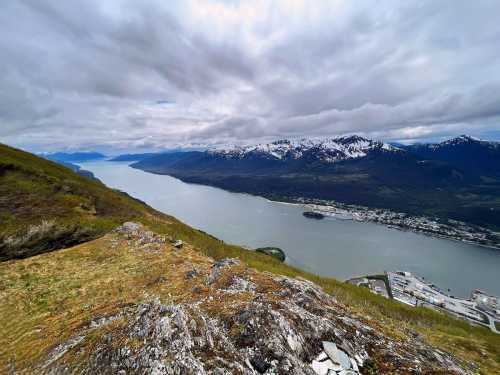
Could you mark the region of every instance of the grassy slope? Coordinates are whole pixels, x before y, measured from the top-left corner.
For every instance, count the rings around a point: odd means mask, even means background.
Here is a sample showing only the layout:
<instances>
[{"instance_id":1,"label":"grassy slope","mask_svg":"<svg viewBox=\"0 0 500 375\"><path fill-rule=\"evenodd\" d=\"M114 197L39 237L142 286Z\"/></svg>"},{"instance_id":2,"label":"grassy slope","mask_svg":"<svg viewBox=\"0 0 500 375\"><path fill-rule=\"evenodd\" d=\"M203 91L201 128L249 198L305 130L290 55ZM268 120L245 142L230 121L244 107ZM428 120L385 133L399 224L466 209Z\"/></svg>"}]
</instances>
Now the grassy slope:
<instances>
[{"instance_id":1,"label":"grassy slope","mask_svg":"<svg viewBox=\"0 0 500 375\"><path fill-rule=\"evenodd\" d=\"M283 264L270 257L227 244L180 222L173 218L159 213L134 200L77 175L64 168L26 153L2 146L0 180L21 186L30 175L36 180L37 188L19 189L1 187L0 197L3 215L8 214L8 220L1 223L1 231L12 233L40 220L54 217L64 225L78 225L93 226L96 237L123 220L137 220L147 225L154 231L184 240L194 249L215 259L238 257L255 269L291 276L302 276L319 284L353 312L372 321L388 334L403 338L409 328L418 332L434 345L480 364L484 373L500 373L500 337L481 327L473 327L464 322L425 308L415 309L374 295L364 289L342 283L333 279L319 277ZM123 305L137 303L147 294L161 293L155 280L167 273L166 268L174 262L145 253L137 254L121 248L117 251L106 245L104 238L69 249L20 260L11 260L0 264L0 298L4 301L0 307L0 348L0 369L14 356L18 366L28 365L41 356L47 349L61 341L93 316L113 312ZM82 213L74 203L63 194L63 198L53 189L62 183L71 185L78 199L95 199L96 214ZM168 293L182 295L182 283L174 284ZM18 201L13 212L6 211L5 201ZM15 198L21 191L28 199ZM44 199L44 206L38 206L39 199ZM4 168L7 164L15 167Z\"/></svg>"},{"instance_id":2,"label":"grassy slope","mask_svg":"<svg viewBox=\"0 0 500 375\"><path fill-rule=\"evenodd\" d=\"M125 221L156 214L154 210L123 194L105 187L102 183L85 178L58 164L0 144L0 260L20 258L55 249L69 246L96 238Z\"/></svg>"}]
</instances>

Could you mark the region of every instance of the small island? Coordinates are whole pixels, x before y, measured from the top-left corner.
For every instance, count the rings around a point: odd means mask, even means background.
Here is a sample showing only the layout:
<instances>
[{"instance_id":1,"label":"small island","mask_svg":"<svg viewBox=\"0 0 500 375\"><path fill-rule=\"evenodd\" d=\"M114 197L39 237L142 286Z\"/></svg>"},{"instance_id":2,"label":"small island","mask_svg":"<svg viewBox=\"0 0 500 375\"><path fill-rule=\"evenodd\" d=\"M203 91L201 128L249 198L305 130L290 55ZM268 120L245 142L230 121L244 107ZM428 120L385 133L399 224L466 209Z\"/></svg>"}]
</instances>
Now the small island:
<instances>
[{"instance_id":1,"label":"small island","mask_svg":"<svg viewBox=\"0 0 500 375\"><path fill-rule=\"evenodd\" d=\"M324 215L318 212L310 211L305 211L307 212L303 212L303 217L304 215L307 219L308 218L319 220L324 218Z\"/></svg>"},{"instance_id":2,"label":"small island","mask_svg":"<svg viewBox=\"0 0 500 375\"><path fill-rule=\"evenodd\" d=\"M282 262L284 262L286 257L286 256L283 250L279 248L275 247L261 247L263 248L259 248L255 249L255 251L271 256L277 259Z\"/></svg>"}]
</instances>

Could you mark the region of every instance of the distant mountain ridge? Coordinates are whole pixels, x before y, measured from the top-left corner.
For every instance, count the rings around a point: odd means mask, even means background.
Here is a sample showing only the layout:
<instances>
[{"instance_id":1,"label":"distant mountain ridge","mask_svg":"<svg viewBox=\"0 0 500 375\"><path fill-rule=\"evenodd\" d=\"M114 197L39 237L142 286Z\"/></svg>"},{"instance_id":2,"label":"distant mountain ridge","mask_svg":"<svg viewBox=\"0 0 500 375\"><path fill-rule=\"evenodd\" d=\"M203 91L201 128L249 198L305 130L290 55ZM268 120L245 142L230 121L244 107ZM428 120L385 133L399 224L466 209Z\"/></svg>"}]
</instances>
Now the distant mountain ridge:
<instances>
[{"instance_id":1,"label":"distant mountain ridge","mask_svg":"<svg viewBox=\"0 0 500 375\"><path fill-rule=\"evenodd\" d=\"M72 153L62 152L51 153L41 154L40 156L53 161L62 162L74 163L92 161L96 160L100 160L106 158L106 155L96 152L76 152Z\"/></svg>"},{"instance_id":2,"label":"distant mountain ridge","mask_svg":"<svg viewBox=\"0 0 500 375\"><path fill-rule=\"evenodd\" d=\"M430 144L429 145L435 148L440 148L447 146L454 146L468 144L480 144L487 147L492 148L496 148L500 147L500 143L495 141L490 141L484 140L464 134L454 138L444 141L440 143Z\"/></svg>"},{"instance_id":3,"label":"distant mountain ridge","mask_svg":"<svg viewBox=\"0 0 500 375\"><path fill-rule=\"evenodd\" d=\"M194 151L200 151L200 149L194 148L177 148L175 149L166 149L159 151L155 152L141 153L133 153L121 154L113 157L108 161L139 161L143 160L163 154L174 153Z\"/></svg>"},{"instance_id":4,"label":"distant mountain ridge","mask_svg":"<svg viewBox=\"0 0 500 375\"><path fill-rule=\"evenodd\" d=\"M480 145L487 148L495 149L500 147L500 142L494 141L490 141L477 138L466 134L463 134L456 137L439 142L434 142L418 143L407 145L398 144L398 148L408 149L419 148L440 149L448 147L460 146L469 145Z\"/></svg>"},{"instance_id":5,"label":"distant mountain ridge","mask_svg":"<svg viewBox=\"0 0 500 375\"><path fill-rule=\"evenodd\" d=\"M500 169L499 165L500 157L500 143L498 142L481 140L467 135L462 135L439 143L431 144L417 144L408 146L403 149L421 159L438 160L452 164L464 170L475 171L478 175L500 177Z\"/></svg>"},{"instance_id":6,"label":"distant mountain ridge","mask_svg":"<svg viewBox=\"0 0 500 375\"><path fill-rule=\"evenodd\" d=\"M155 156L159 154L157 153L138 153L136 154L122 154L109 159L109 161L138 161L147 159Z\"/></svg>"},{"instance_id":7,"label":"distant mountain ridge","mask_svg":"<svg viewBox=\"0 0 500 375\"><path fill-rule=\"evenodd\" d=\"M329 200L378 208L384 208L417 215L425 215L458 220L489 227L496 230L500 228L500 149L495 142L480 141L470 137L462 136L437 144L414 145L397 147L358 136L352 136L317 140L283 140L261 145L228 148L158 155L133 164L132 167L154 173L171 175L185 181L216 186L228 190L265 196L272 199L294 200L301 198Z\"/></svg>"}]
</instances>

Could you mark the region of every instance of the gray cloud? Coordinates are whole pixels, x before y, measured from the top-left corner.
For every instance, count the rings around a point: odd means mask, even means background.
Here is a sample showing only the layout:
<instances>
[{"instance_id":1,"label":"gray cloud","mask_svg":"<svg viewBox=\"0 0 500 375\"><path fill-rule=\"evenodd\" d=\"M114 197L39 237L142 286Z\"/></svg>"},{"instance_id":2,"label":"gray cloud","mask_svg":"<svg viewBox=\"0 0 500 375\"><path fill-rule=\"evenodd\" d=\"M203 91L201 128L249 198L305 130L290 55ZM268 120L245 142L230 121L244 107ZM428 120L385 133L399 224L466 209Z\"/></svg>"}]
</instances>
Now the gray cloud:
<instances>
[{"instance_id":1,"label":"gray cloud","mask_svg":"<svg viewBox=\"0 0 500 375\"><path fill-rule=\"evenodd\" d=\"M497 44L500 39L500 27L497 20L500 4L495 1L460 2L452 1L384 1L380 3L336 1L315 2L257 1L248 2L193 0L181 2L111 0L104 2L95 0L64 2L25 0L0 3L0 141L37 150L65 148L159 148L183 145L262 141L280 137L323 136L347 133L359 133L384 139L413 140L445 137L461 133L490 136L500 133L500 57Z\"/></svg>"}]
</instances>

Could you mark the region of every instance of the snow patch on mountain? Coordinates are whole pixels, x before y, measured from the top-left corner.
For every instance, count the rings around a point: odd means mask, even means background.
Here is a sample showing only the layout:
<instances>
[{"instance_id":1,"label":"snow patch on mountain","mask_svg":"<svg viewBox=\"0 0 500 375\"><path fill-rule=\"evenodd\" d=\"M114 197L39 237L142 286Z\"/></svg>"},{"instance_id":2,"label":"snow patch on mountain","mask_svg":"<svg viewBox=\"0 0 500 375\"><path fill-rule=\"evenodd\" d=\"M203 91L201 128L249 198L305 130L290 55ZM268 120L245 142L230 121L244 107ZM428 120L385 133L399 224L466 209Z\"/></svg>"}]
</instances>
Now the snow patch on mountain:
<instances>
[{"instance_id":1,"label":"snow patch on mountain","mask_svg":"<svg viewBox=\"0 0 500 375\"><path fill-rule=\"evenodd\" d=\"M460 135L460 136L435 144L430 144L428 148L435 149L439 149L445 147L456 146L466 144L471 144L475 143L490 147L500 147L500 143L496 142L483 140L478 138L467 135Z\"/></svg>"},{"instance_id":2,"label":"snow patch on mountain","mask_svg":"<svg viewBox=\"0 0 500 375\"><path fill-rule=\"evenodd\" d=\"M403 151L391 145L357 136L350 136L346 137L341 137L322 139L279 140L271 143L246 146L233 146L209 150L208 152L215 155L223 156L227 158L241 159L253 156L262 156L278 160L282 160L299 159L308 156L317 158L325 162L332 163L344 160L365 157L371 152L377 150L381 150L389 152L401 152Z\"/></svg>"}]
</instances>

